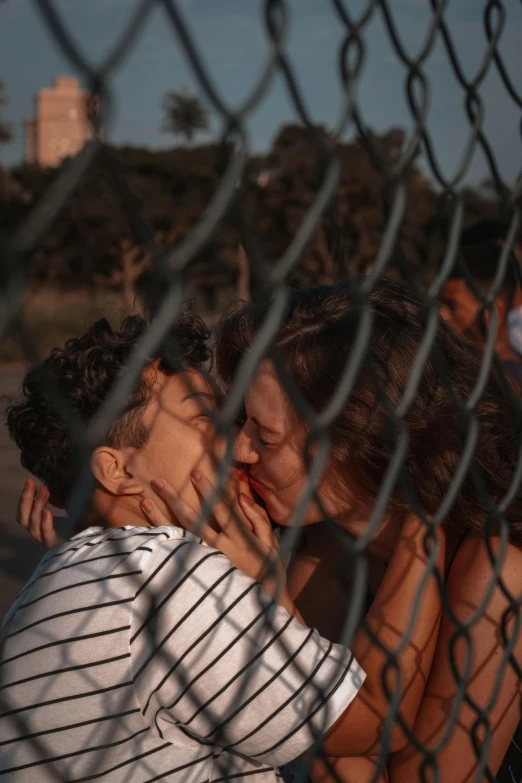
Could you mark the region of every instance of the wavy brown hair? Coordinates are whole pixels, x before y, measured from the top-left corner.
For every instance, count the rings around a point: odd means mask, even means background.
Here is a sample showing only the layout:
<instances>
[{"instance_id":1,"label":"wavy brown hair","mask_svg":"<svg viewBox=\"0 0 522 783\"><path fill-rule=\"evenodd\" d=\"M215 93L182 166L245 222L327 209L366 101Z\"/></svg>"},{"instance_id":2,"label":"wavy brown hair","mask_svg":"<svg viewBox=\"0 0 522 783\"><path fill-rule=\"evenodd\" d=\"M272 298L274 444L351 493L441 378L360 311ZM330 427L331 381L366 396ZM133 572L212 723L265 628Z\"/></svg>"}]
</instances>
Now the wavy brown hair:
<instances>
[{"instance_id":1,"label":"wavy brown hair","mask_svg":"<svg viewBox=\"0 0 522 783\"><path fill-rule=\"evenodd\" d=\"M342 482L370 504L374 503L394 448L389 404L395 407L401 399L425 334L425 316L421 301L408 286L392 279L380 279L367 296L373 313L371 338L354 389L330 427L330 466ZM389 500L388 511L400 514L409 511L412 490L427 514L434 515L444 497L462 457L466 418L448 390L448 380L459 399L465 401L474 391L481 365L479 349L439 320L435 342L424 364L414 398L404 418L409 436L402 481L398 482ZM353 350L362 311L360 280L291 291L286 313L275 339L276 349L305 400L317 412L328 404ZM482 530L493 506L503 499L512 483L520 449L520 405L516 391L493 367L473 412L479 426L474 460L483 490L479 491L470 469L444 522L455 527ZM248 351L270 308L270 301L263 305L247 305L223 318L216 335L216 368L221 379L228 388L233 382L241 356ZM522 496L519 488L504 515L508 522L511 540L522 545Z\"/></svg>"}]
</instances>

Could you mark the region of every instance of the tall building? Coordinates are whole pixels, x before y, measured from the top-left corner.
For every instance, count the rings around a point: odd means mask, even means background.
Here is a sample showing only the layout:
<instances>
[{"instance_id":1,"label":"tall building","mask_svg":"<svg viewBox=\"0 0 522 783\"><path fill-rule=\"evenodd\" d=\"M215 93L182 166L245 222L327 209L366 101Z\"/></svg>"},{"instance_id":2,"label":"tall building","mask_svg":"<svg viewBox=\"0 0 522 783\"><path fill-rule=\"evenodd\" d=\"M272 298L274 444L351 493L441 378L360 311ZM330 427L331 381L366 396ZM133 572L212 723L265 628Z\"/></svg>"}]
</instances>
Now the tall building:
<instances>
[{"instance_id":1,"label":"tall building","mask_svg":"<svg viewBox=\"0 0 522 783\"><path fill-rule=\"evenodd\" d=\"M29 164L37 164L43 167L58 166L64 158L74 155L84 146L85 142L93 137L93 131L89 118L93 109L93 98L87 90L81 89L77 79L69 76L60 76L55 79L54 87L39 89L35 99L35 116L25 120L25 161Z\"/></svg>"}]
</instances>

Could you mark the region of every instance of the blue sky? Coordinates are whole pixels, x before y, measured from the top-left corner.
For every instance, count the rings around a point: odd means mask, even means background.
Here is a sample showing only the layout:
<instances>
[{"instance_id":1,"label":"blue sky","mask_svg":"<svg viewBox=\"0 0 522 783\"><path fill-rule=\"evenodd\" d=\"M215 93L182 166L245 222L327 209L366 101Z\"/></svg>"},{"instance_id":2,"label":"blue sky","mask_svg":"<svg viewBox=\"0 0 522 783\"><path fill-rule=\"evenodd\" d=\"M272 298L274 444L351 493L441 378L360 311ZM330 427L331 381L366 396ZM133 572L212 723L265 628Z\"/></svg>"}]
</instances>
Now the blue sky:
<instances>
[{"instance_id":1,"label":"blue sky","mask_svg":"<svg viewBox=\"0 0 522 783\"><path fill-rule=\"evenodd\" d=\"M170 147L175 140L161 132L163 94L187 84L193 92L201 92L163 9L158 4L144 25L136 44L111 80L116 101L107 136L114 142L157 147ZM246 97L269 51L262 19L262 0L177 0L221 95L232 105ZM3 117L14 125L16 140L1 149L1 161L7 165L21 160L23 152L22 118L32 114L33 96L39 87L51 85L55 75L75 72L52 40L32 0L6 0L0 4L0 79L4 79L9 102ZM342 103L337 61L344 30L329 0L287 0L290 16L288 52L313 119L334 126ZM394 51L378 8L363 35L367 54L356 96L365 122L380 131L396 124L411 129L413 123L405 97L406 70ZM431 86L428 122L437 156L446 176L450 176L460 160L469 130L464 107L464 94L452 71L440 35L424 69ZM136 5L137 0L55 0L55 6L85 53L96 63L109 51ZM485 103L485 129L493 147L501 173L511 183L522 166L521 111L509 97L493 65L480 91ZM466 75L471 78L478 68L487 44L481 21L485 0L449 0L445 13ZM249 117L248 126L252 150L266 150L281 124L296 119L282 78L277 75L263 101ZM412 56L421 47L432 12L429 0L388 0L404 46ZM503 0L508 15L499 47L517 89L522 95L522 4L517 0ZM477 182L489 175L482 152L475 152L468 181ZM355 18L366 4L361 0L343 0ZM218 136L220 128L219 119L213 116L211 137Z\"/></svg>"}]
</instances>

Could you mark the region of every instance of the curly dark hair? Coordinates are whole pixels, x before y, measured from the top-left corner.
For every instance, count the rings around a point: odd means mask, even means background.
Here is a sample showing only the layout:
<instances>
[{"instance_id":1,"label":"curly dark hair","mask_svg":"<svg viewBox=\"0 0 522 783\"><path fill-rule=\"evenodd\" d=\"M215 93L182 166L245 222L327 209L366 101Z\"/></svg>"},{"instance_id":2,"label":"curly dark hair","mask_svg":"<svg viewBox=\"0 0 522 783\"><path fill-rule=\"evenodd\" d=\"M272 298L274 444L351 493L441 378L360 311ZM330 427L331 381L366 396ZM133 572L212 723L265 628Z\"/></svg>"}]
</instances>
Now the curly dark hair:
<instances>
[{"instance_id":1,"label":"curly dark hair","mask_svg":"<svg viewBox=\"0 0 522 783\"><path fill-rule=\"evenodd\" d=\"M371 505L375 501L391 455L389 415L382 397L376 391L375 377L392 405L397 405L404 391L425 334L421 302L408 286L392 279L380 279L368 294L374 318L368 353L350 398L330 427L330 464L343 484ZM409 434L404 473L427 514L435 514L455 474L463 449L460 433L461 413L441 379L440 366L445 363L449 381L461 401L469 398L477 382L481 360L479 349L440 320L434 346L425 362L417 391L404 418ZM354 347L362 308L355 294L357 287L350 282L291 291L286 313L275 339L283 361L301 394L315 411L323 410L330 400ZM514 477L521 443L520 406L516 393L493 368L473 412L479 425L475 456L490 500L497 505L505 495ZM216 367L225 388L232 385L241 356L248 351L270 307L270 303L246 306L223 319L216 337ZM460 528L483 529L488 515L488 500L478 491L470 471L444 523ZM522 494L519 487L511 504L505 511L512 541L522 544ZM388 511L402 515L410 509L409 496L400 482L390 497Z\"/></svg>"},{"instance_id":2,"label":"curly dark hair","mask_svg":"<svg viewBox=\"0 0 522 783\"><path fill-rule=\"evenodd\" d=\"M139 315L126 317L117 331L103 318L94 323L83 336L67 341L63 348L54 348L46 359L27 373L23 382L23 400L6 408L6 423L11 436L21 450L21 464L46 484L53 496L64 504L72 489L77 471L81 437L77 430L92 420L117 379L123 374L132 349L149 326L147 320ZM159 369L167 374L175 374L187 368L199 369L211 358L207 342L211 334L203 321L189 310L175 321L163 341L149 358L147 365L157 362ZM117 448L125 446L143 447L149 436L143 422L143 413L150 396L152 385L150 377L143 373L129 396L123 412L113 423L105 440L106 444ZM63 398L76 422L75 428L56 404L56 392Z\"/></svg>"}]
</instances>

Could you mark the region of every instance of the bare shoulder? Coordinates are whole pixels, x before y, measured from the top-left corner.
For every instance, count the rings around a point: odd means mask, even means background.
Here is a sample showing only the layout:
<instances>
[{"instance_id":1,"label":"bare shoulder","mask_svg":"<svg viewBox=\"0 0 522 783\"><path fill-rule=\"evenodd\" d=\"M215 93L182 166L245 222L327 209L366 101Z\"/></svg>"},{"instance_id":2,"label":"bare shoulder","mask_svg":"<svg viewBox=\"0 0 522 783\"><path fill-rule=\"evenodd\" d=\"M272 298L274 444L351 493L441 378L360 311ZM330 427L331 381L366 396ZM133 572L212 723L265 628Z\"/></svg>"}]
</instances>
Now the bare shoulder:
<instances>
[{"instance_id":1,"label":"bare shoulder","mask_svg":"<svg viewBox=\"0 0 522 783\"><path fill-rule=\"evenodd\" d=\"M487 543L483 534L473 532L464 539L456 552L447 581L447 592L454 600L465 599L465 603L471 608L470 604L475 604L483 598L493 584L498 584L499 576L507 591L517 597L522 591L522 547L509 542L503 546L499 536L491 536ZM501 593L500 588L491 592Z\"/></svg>"},{"instance_id":2,"label":"bare shoulder","mask_svg":"<svg viewBox=\"0 0 522 783\"><path fill-rule=\"evenodd\" d=\"M504 631L511 640L515 626L513 614L505 611L512 605L499 585L499 576L507 593L519 597L522 592L522 550L514 544L502 545L499 536L492 536L487 544L482 534L473 532L467 535L456 551L445 586L444 609L431 670L414 728L417 739L431 747L442 741L437 759L444 783L459 783L476 780L477 756L471 737L476 736L477 718L480 709L487 714L491 735L488 741L488 765L492 775L496 775L520 721L520 695L522 686L515 667L506 664ZM409 746L392 758L390 780L400 782L416 779L423 754ZM519 666L522 661L522 634L516 634L511 654ZM461 623L467 622L463 637L457 640L455 619ZM465 682L468 700L461 700L457 693L461 680Z\"/></svg>"}]
</instances>

